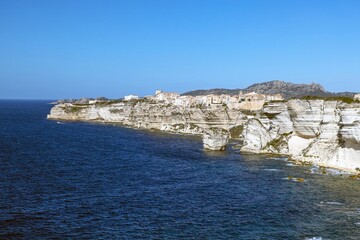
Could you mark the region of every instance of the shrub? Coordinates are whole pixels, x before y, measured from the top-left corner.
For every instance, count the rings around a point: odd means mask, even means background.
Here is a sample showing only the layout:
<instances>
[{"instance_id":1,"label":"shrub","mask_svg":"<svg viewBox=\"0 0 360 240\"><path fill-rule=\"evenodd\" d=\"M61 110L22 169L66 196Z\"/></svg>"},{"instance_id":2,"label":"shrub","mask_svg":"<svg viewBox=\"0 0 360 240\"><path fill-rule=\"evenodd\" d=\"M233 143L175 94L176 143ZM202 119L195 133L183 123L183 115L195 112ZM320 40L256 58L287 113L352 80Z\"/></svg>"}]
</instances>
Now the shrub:
<instances>
[{"instance_id":1,"label":"shrub","mask_svg":"<svg viewBox=\"0 0 360 240\"><path fill-rule=\"evenodd\" d=\"M272 113L264 112L263 114L269 119L273 119L278 115L280 114L276 113Z\"/></svg>"},{"instance_id":2,"label":"shrub","mask_svg":"<svg viewBox=\"0 0 360 240\"><path fill-rule=\"evenodd\" d=\"M286 143L282 136L276 139L274 139L267 144L267 146L271 146L275 148L277 150L279 150L279 148L282 144Z\"/></svg>"},{"instance_id":3,"label":"shrub","mask_svg":"<svg viewBox=\"0 0 360 240\"><path fill-rule=\"evenodd\" d=\"M329 96L331 97L323 96L306 96L299 98L302 100L317 100L332 101L336 101L343 102L348 104L353 103L359 103L359 101L354 99L354 98L342 96Z\"/></svg>"},{"instance_id":4,"label":"shrub","mask_svg":"<svg viewBox=\"0 0 360 240\"><path fill-rule=\"evenodd\" d=\"M115 114L118 113L122 113L125 111L122 109L111 109L108 111Z\"/></svg>"},{"instance_id":5,"label":"shrub","mask_svg":"<svg viewBox=\"0 0 360 240\"><path fill-rule=\"evenodd\" d=\"M243 125L239 125L239 126L234 127L229 130L230 132L231 139L232 138L239 138L240 134L242 133L244 128Z\"/></svg>"},{"instance_id":6,"label":"shrub","mask_svg":"<svg viewBox=\"0 0 360 240\"><path fill-rule=\"evenodd\" d=\"M76 113L82 111L80 110L84 108L81 107L73 106L68 106L70 107L66 107L65 110L66 113Z\"/></svg>"}]
</instances>

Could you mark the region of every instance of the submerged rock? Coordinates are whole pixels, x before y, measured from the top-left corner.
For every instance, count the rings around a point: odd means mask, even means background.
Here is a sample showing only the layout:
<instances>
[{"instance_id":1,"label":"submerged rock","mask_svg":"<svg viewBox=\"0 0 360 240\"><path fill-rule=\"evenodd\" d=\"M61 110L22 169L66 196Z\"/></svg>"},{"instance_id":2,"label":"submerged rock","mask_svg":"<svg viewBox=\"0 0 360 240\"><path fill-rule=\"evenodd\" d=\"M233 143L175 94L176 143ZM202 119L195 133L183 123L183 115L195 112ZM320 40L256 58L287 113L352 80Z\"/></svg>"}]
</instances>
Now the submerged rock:
<instances>
[{"instance_id":1,"label":"submerged rock","mask_svg":"<svg viewBox=\"0 0 360 240\"><path fill-rule=\"evenodd\" d=\"M213 128L204 132L203 137L203 145L205 149L207 149L217 151L223 151L225 150L229 140L229 133L225 130L217 128Z\"/></svg>"}]
</instances>

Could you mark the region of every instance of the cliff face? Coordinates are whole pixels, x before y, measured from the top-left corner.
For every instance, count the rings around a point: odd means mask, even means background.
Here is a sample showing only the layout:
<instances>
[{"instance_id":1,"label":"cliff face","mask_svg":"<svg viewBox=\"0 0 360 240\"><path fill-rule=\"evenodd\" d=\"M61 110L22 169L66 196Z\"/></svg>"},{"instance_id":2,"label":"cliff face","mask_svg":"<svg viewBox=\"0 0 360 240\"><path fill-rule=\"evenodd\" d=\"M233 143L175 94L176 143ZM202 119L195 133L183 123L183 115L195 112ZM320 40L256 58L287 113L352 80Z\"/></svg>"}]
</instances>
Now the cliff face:
<instances>
[{"instance_id":1,"label":"cliff face","mask_svg":"<svg viewBox=\"0 0 360 240\"><path fill-rule=\"evenodd\" d=\"M203 135L203 145L205 149L207 149L215 151L221 151L225 150L227 143L228 145L229 136L228 132L225 130L217 128L215 129L212 128L205 131Z\"/></svg>"},{"instance_id":2,"label":"cliff face","mask_svg":"<svg viewBox=\"0 0 360 240\"><path fill-rule=\"evenodd\" d=\"M137 128L154 129L171 132L195 134L202 134L204 130L212 128L218 128L227 130L245 123L247 119L245 115L240 110L230 109L224 106L220 105L209 107L184 107L161 103L156 103L149 101L131 101L127 102L77 105L66 103L55 105L48 116L48 119L85 121L93 121L119 123Z\"/></svg>"},{"instance_id":3,"label":"cliff face","mask_svg":"<svg viewBox=\"0 0 360 240\"><path fill-rule=\"evenodd\" d=\"M242 152L286 154L295 160L309 162L323 166L336 168L359 173L360 165L360 103L354 103L348 104L337 101L311 100L292 100L285 102L272 102L265 104L262 110L255 112L246 112L220 105L205 107L196 106L190 107L183 107L151 101L135 101L112 103L86 104L78 104L64 103L54 106L48 116L49 119L66 120L108 122L124 124L135 128L154 129L171 132L193 134L203 134L204 147L213 150L225 150L229 135L243 138Z\"/></svg>"},{"instance_id":4,"label":"cliff face","mask_svg":"<svg viewBox=\"0 0 360 240\"><path fill-rule=\"evenodd\" d=\"M335 101L311 100L291 100L286 102L271 103L265 106L262 112L246 123L242 134L244 139L244 144L241 150L245 152L288 154L295 160L311 162L319 165L347 170L353 172L357 172L360 167L360 103L355 103L347 104Z\"/></svg>"}]
</instances>

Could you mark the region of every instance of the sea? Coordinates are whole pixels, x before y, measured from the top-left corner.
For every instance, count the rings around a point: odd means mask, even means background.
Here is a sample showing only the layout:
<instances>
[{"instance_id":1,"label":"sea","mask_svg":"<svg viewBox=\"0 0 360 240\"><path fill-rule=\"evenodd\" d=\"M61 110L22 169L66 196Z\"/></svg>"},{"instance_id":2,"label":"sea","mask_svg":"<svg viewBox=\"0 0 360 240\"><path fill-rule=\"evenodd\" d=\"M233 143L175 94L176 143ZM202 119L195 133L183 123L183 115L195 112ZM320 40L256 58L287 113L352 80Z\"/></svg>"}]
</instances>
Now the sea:
<instances>
[{"instance_id":1,"label":"sea","mask_svg":"<svg viewBox=\"0 0 360 240\"><path fill-rule=\"evenodd\" d=\"M47 120L46 116L52 107L50 101L0 100L0 239L360 239L360 181L349 177L346 173L320 169L315 166L297 166L286 158L261 155L241 155L236 143L232 142L225 152L210 152L203 149L200 137L169 134L153 131L137 130L115 125Z\"/></svg>"}]
</instances>

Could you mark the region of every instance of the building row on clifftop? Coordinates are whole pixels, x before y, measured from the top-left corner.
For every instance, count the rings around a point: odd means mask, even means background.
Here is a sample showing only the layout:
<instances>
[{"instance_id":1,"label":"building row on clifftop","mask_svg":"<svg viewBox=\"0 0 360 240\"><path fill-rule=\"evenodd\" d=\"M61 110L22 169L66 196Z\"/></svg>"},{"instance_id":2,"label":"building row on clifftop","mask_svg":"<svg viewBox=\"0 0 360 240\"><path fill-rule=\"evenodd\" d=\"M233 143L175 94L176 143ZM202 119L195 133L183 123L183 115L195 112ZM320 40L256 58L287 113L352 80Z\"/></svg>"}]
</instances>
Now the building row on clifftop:
<instances>
[{"instance_id":1,"label":"building row on clifftop","mask_svg":"<svg viewBox=\"0 0 360 240\"><path fill-rule=\"evenodd\" d=\"M189 107L199 105L209 107L220 105L225 105L230 108L249 110L260 110L266 102L273 101L281 101L285 99L280 94L276 94L270 95L260 94L253 92L247 93L239 92L239 94L234 96L223 94L219 95L215 94L195 96L190 96L188 95L182 96L178 93L174 92L164 92L158 89L153 96L146 96L145 99L151 100L157 102L163 102L167 104L177 105L175 106ZM130 95L129 96L125 96L124 100L128 101L130 100L139 99L139 96Z\"/></svg>"}]
</instances>

